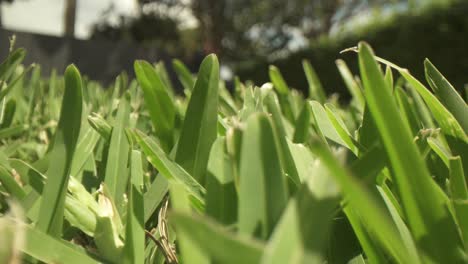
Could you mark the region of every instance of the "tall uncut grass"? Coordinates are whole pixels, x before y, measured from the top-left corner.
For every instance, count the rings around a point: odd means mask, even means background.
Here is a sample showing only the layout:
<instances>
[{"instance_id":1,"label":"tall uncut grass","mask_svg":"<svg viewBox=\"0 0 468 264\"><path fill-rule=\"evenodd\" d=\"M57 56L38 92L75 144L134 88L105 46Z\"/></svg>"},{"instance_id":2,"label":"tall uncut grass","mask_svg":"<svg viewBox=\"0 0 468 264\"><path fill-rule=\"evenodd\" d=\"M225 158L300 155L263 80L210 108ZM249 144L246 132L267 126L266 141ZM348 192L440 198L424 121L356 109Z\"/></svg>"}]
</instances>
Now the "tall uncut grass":
<instances>
[{"instance_id":1,"label":"tall uncut grass","mask_svg":"<svg viewBox=\"0 0 468 264\"><path fill-rule=\"evenodd\" d=\"M219 78L219 64L215 55L206 56L196 77L179 61L174 61L173 66L184 89L184 97L176 94L163 64L135 61L136 80L130 80L122 73L109 88L82 77L76 66L70 65L62 76L53 71L49 78L42 78L40 65L21 65L26 53L21 49L13 50L0 67L0 263L302 263L466 263L468 259L468 162L468 114L466 102L428 59L424 63L427 85L413 77L409 71L376 56L367 43L360 43L354 50L359 58L359 75L350 72L344 61L337 60L337 66L352 96L350 103L343 106L335 97L326 97L323 87L309 62L302 63L310 87L308 98L289 87L275 66L269 68L271 82L258 86L237 81L231 94Z\"/></svg>"}]
</instances>

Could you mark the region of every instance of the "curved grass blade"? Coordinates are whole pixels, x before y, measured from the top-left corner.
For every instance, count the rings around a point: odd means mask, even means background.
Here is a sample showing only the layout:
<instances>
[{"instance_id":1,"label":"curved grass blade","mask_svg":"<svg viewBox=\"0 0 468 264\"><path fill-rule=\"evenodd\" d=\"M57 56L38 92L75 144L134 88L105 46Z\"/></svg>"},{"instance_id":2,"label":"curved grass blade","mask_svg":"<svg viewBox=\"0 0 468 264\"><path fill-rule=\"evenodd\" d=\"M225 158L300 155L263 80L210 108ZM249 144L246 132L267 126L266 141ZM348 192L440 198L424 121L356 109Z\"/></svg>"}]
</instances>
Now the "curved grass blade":
<instances>
[{"instance_id":1,"label":"curved grass blade","mask_svg":"<svg viewBox=\"0 0 468 264\"><path fill-rule=\"evenodd\" d=\"M425 253L436 261L457 263L463 259L460 249L460 239L457 233L454 221L448 209L444 195L433 182L421 156L416 146L413 142L409 126L402 120L390 90L385 88L386 84L382 74L371 49L367 44L360 42L359 47L359 63L365 90L365 95L369 109L376 124L389 159L397 189L409 227L417 244Z\"/></svg>"},{"instance_id":2,"label":"curved grass blade","mask_svg":"<svg viewBox=\"0 0 468 264\"><path fill-rule=\"evenodd\" d=\"M182 84L185 90L188 91L192 91L195 85L195 79L190 71L180 60L176 59L175 58L172 62L173 68L174 70L177 74L179 80Z\"/></svg>"},{"instance_id":3,"label":"curved grass blade","mask_svg":"<svg viewBox=\"0 0 468 264\"><path fill-rule=\"evenodd\" d=\"M459 123L466 133L468 133L468 119L467 115L468 111L468 107L460 95L455 89L448 81L427 58L424 62L426 79L430 85L435 94L440 101Z\"/></svg>"},{"instance_id":4,"label":"curved grass blade","mask_svg":"<svg viewBox=\"0 0 468 264\"><path fill-rule=\"evenodd\" d=\"M303 60L302 63L303 67L309 87L309 99L316 100L320 102L320 103L324 103L326 100L326 95L322 85L314 69L311 64L308 60Z\"/></svg>"},{"instance_id":5,"label":"curved grass blade","mask_svg":"<svg viewBox=\"0 0 468 264\"><path fill-rule=\"evenodd\" d=\"M158 144L153 140L139 131L135 131L133 134L137 144L139 144L141 148L147 157L149 161L159 172L163 176L170 181L171 180L175 180L180 183L185 187L189 194L195 197L200 203L204 204L204 197L206 190L195 179L176 163L171 160L164 152Z\"/></svg>"},{"instance_id":6,"label":"curved grass blade","mask_svg":"<svg viewBox=\"0 0 468 264\"><path fill-rule=\"evenodd\" d=\"M10 54L9 55L0 65L0 83L3 82L7 81L8 79L13 73L16 69L16 68L23 60L26 54L26 52L24 49L20 48L21 49L17 49Z\"/></svg>"},{"instance_id":7,"label":"curved grass blade","mask_svg":"<svg viewBox=\"0 0 468 264\"><path fill-rule=\"evenodd\" d=\"M404 245L402 239L399 234L394 223L390 221L386 213L373 198L369 191L366 189L357 181L339 164L337 159L332 154L328 148L322 142L315 140L312 144L312 150L320 159L341 188L345 199L348 203L347 207L349 207L347 214L351 213L354 215L353 219L358 219L366 234L374 241L378 242L389 255L399 263L420 263L419 257L417 252L409 251Z\"/></svg>"},{"instance_id":8,"label":"curved grass blade","mask_svg":"<svg viewBox=\"0 0 468 264\"><path fill-rule=\"evenodd\" d=\"M173 132L175 117L175 109L174 104L168 93L167 88L152 65L144 61L135 61L134 68L137 79L144 93L144 98L146 106L150 114L151 119L157 135L160 139L162 145L165 151L169 151L174 143Z\"/></svg>"},{"instance_id":9,"label":"curved grass blade","mask_svg":"<svg viewBox=\"0 0 468 264\"><path fill-rule=\"evenodd\" d=\"M52 149L50 155L50 164L47 173L48 178L44 187L42 204L37 225L40 230L53 236L60 236L62 229L65 199L66 192L75 149L78 139L81 124L82 106L83 102L82 95L82 83L80 74L76 67L72 65L65 70L65 91L63 99L60 117L57 128Z\"/></svg>"},{"instance_id":10,"label":"curved grass blade","mask_svg":"<svg viewBox=\"0 0 468 264\"><path fill-rule=\"evenodd\" d=\"M25 242L22 251L40 261L47 263L51 263L90 264L96 264L101 262L92 257L83 250L79 250L77 246L62 240L60 240L44 233L29 225L23 224L26 232Z\"/></svg>"},{"instance_id":11,"label":"curved grass blade","mask_svg":"<svg viewBox=\"0 0 468 264\"><path fill-rule=\"evenodd\" d=\"M275 131L277 138L278 146L281 151L277 152L281 161L282 168L287 175L297 187L300 186L300 180L299 175L297 170L287 142L287 137L281 112L274 93L269 92L266 96L264 100L271 115L273 123L273 128Z\"/></svg>"},{"instance_id":12,"label":"curved grass blade","mask_svg":"<svg viewBox=\"0 0 468 264\"><path fill-rule=\"evenodd\" d=\"M217 125L219 73L219 64L216 55L213 54L206 57L201 64L197 79L186 111L185 118L178 143L175 160L179 164L201 184L204 184L210 149L217 135Z\"/></svg>"}]
</instances>

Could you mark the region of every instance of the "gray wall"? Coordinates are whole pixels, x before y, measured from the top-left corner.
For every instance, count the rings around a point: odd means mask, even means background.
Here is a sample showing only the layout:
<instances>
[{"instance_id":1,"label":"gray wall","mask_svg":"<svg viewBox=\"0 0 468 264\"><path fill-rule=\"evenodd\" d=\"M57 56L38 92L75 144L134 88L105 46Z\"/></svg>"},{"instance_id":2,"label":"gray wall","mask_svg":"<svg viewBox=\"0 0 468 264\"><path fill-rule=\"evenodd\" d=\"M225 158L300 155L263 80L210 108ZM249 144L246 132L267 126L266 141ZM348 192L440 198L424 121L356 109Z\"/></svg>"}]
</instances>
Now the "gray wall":
<instances>
[{"instance_id":1,"label":"gray wall","mask_svg":"<svg viewBox=\"0 0 468 264\"><path fill-rule=\"evenodd\" d=\"M43 75L48 75L54 67L59 72L63 72L66 66L73 63L79 68L82 74L87 76L92 79L108 83L114 80L117 75L124 70L131 76L133 76L133 62L137 59L143 59L152 62L162 60L168 65L171 60L170 56L162 53L153 48L142 47L131 43L121 42L115 42L70 39L20 32L14 32L0 28L0 61L4 59L8 53L9 40L8 39L11 35L15 34L17 39L15 47L22 47L26 49L27 53L25 60L25 65L35 62L40 63Z\"/></svg>"}]
</instances>

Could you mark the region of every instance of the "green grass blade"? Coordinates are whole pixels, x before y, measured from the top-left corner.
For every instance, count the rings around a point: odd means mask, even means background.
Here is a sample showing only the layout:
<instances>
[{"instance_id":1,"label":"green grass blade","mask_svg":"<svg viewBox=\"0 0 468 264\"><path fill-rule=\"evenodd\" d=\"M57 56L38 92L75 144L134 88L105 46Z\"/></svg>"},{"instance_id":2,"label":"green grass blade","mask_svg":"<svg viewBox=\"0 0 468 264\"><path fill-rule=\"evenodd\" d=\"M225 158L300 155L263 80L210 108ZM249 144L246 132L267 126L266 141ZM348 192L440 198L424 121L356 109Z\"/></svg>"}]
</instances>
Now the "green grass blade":
<instances>
[{"instance_id":1,"label":"green grass blade","mask_svg":"<svg viewBox=\"0 0 468 264\"><path fill-rule=\"evenodd\" d=\"M128 169L127 164L128 162L130 149L128 140L125 133L125 129L128 125L130 112L129 98L129 94L125 94L120 100L114 127L111 135L106 164L104 182L106 185L112 198L119 207L119 212L122 212L120 207L124 198L123 196L126 190L128 178Z\"/></svg>"},{"instance_id":2,"label":"green grass blade","mask_svg":"<svg viewBox=\"0 0 468 264\"><path fill-rule=\"evenodd\" d=\"M65 70L65 93L63 97L61 112L54 140L53 147L50 154L50 164L47 173L48 178L44 187L43 196L40 213L37 225L40 230L53 236L59 236L62 231L65 197L74 153L78 139L81 124L82 100L82 83L80 74L76 67L72 65Z\"/></svg>"},{"instance_id":3,"label":"green grass blade","mask_svg":"<svg viewBox=\"0 0 468 264\"><path fill-rule=\"evenodd\" d=\"M263 246L259 243L243 236L234 235L226 231L226 229L210 220L202 217L185 213L177 213L175 212L170 214L170 219L174 224L178 232L182 232L196 244L202 248L212 258L218 263L236 264L241 263L260 263L261 255L262 257Z\"/></svg>"},{"instance_id":4,"label":"green grass blade","mask_svg":"<svg viewBox=\"0 0 468 264\"><path fill-rule=\"evenodd\" d=\"M26 50L19 48L21 49L17 49L10 54L9 55L0 65L0 81L7 81L16 69L16 68L23 60L26 54Z\"/></svg>"},{"instance_id":5,"label":"green grass blade","mask_svg":"<svg viewBox=\"0 0 468 264\"><path fill-rule=\"evenodd\" d=\"M22 187L19 184L13 177L13 176L6 168L1 165L0 166L0 180L1 186L5 188L5 189L11 196L20 201L26 196L26 194Z\"/></svg>"},{"instance_id":6,"label":"green grass blade","mask_svg":"<svg viewBox=\"0 0 468 264\"><path fill-rule=\"evenodd\" d=\"M440 101L454 117L459 123L466 133L468 133L468 119L466 115L468 111L468 107L467 105L460 95L455 89L448 81L427 58L424 62L426 79Z\"/></svg>"},{"instance_id":7,"label":"green grass blade","mask_svg":"<svg viewBox=\"0 0 468 264\"><path fill-rule=\"evenodd\" d=\"M311 64L308 60L303 60L302 63L309 87L309 99L318 101L323 104L326 100L326 95L321 83L314 69Z\"/></svg>"},{"instance_id":8,"label":"green grass blade","mask_svg":"<svg viewBox=\"0 0 468 264\"><path fill-rule=\"evenodd\" d=\"M203 185L205 180L206 170L211 146L216 138L217 132L217 124L219 73L219 64L216 56L213 54L206 57L201 64L197 79L187 108L183 125L176 152L175 161L179 164L199 182Z\"/></svg>"},{"instance_id":9,"label":"green grass blade","mask_svg":"<svg viewBox=\"0 0 468 264\"><path fill-rule=\"evenodd\" d=\"M312 150L320 159L341 188L345 199L348 203L349 208L347 213L353 213L354 219L358 219L367 236L369 236L374 241L378 242L387 253L399 263L421 263L416 252L408 251L405 247L394 223L390 221L386 213L379 204L375 201L370 192L366 189L358 182L339 164L337 159L332 154L328 148L321 142L317 140L312 143Z\"/></svg>"},{"instance_id":10,"label":"green grass blade","mask_svg":"<svg viewBox=\"0 0 468 264\"><path fill-rule=\"evenodd\" d=\"M93 153L93 151L99 139L99 133L92 128L88 126L83 133L83 134L79 139L76 148L72 165L70 172L71 176L76 177L83 168L86 162Z\"/></svg>"},{"instance_id":11,"label":"green grass blade","mask_svg":"<svg viewBox=\"0 0 468 264\"><path fill-rule=\"evenodd\" d=\"M98 132L105 141L108 142L110 141L112 132L112 127L103 117L96 113L92 113L92 114L88 116L88 121L91 127Z\"/></svg>"},{"instance_id":12,"label":"green grass blade","mask_svg":"<svg viewBox=\"0 0 468 264\"><path fill-rule=\"evenodd\" d=\"M52 263L89 264L99 263L101 262L92 257L83 250L78 249L76 245L58 239L44 233L28 225L24 225L26 234L25 241L22 251L40 261L47 263Z\"/></svg>"},{"instance_id":13,"label":"green grass blade","mask_svg":"<svg viewBox=\"0 0 468 264\"><path fill-rule=\"evenodd\" d=\"M193 243L192 237L184 230L178 229L176 232L178 248L180 248L180 254L183 263L191 262L204 264L205 263L209 263L210 259L206 252L202 250L202 245L199 243ZM170 192L170 200L173 210L183 213L191 213L190 202L190 198L188 193L183 185L179 183L174 182L170 182L169 184ZM158 222L162 224L168 220L166 219L160 219Z\"/></svg>"},{"instance_id":14,"label":"green grass blade","mask_svg":"<svg viewBox=\"0 0 468 264\"><path fill-rule=\"evenodd\" d=\"M334 215L338 204L338 190L330 175L323 173L322 168L318 167L314 167L314 173L309 176L294 198L289 200L288 207L284 210L283 215L276 227L269 242L266 247L261 263L319 263L324 261L325 250L332 221Z\"/></svg>"},{"instance_id":15,"label":"green grass blade","mask_svg":"<svg viewBox=\"0 0 468 264\"><path fill-rule=\"evenodd\" d=\"M310 137L311 129L311 112L310 107L308 103L305 103L297 119L295 124L295 128L293 138L293 142L296 143L306 143Z\"/></svg>"},{"instance_id":16,"label":"green grass blade","mask_svg":"<svg viewBox=\"0 0 468 264\"><path fill-rule=\"evenodd\" d=\"M450 180L450 188L452 196L452 202L458 222L458 225L461 232L465 247L465 252L468 253L468 191L467 184L465 180L464 169L462 165L461 159L458 155L457 157L450 158L449 162Z\"/></svg>"},{"instance_id":17,"label":"green grass blade","mask_svg":"<svg viewBox=\"0 0 468 264\"><path fill-rule=\"evenodd\" d=\"M218 222L226 225L233 224L237 219L237 195L234 183L234 179L233 172L234 174L233 164L226 152L225 140L224 137L219 137L214 143L210 153L210 156L208 164L208 168L206 186L207 191L206 200L206 214L212 217Z\"/></svg>"},{"instance_id":18,"label":"green grass blade","mask_svg":"<svg viewBox=\"0 0 468 264\"><path fill-rule=\"evenodd\" d=\"M175 110L173 102L168 93L166 86L152 65L144 61L135 61L134 68L137 79L144 93L144 98L146 106L150 114L151 119L157 135L160 139L163 148L167 151L172 147L174 140L172 130L174 128L175 114Z\"/></svg>"},{"instance_id":19,"label":"green grass blade","mask_svg":"<svg viewBox=\"0 0 468 264\"><path fill-rule=\"evenodd\" d=\"M269 75L270 79L274 86L274 87L278 93L278 94L283 95L287 95L289 92L289 88L279 70L276 66L271 65L269 68Z\"/></svg>"},{"instance_id":20,"label":"green grass blade","mask_svg":"<svg viewBox=\"0 0 468 264\"><path fill-rule=\"evenodd\" d=\"M284 171L288 177L296 186L300 186L300 179L296 168L290 151L288 146L287 139L286 130L284 125L285 123L283 120L281 112L274 93L269 92L265 97L264 101L271 115L273 125L273 129L275 130L277 141L279 144L279 149L278 153L281 163L282 167Z\"/></svg>"},{"instance_id":21,"label":"green grass blade","mask_svg":"<svg viewBox=\"0 0 468 264\"><path fill-rule=\"evenodd\" d=\"M413 142L410 130L407 124L402 120L390 90L385 88L386 84L375 59L372 51L366 43L359 43L359 64L363 79L366 100L380 134L394 174L394 179L402 205L409 227L419 247L423 249L427 255L431 256L436 261L447 261L456 263L462 259L459 249L459 239L456 228L443 196L436 188L420 154L416 146ZM444 223L442 228L441 223Z\"/></svg>"},{"instance_id":22,"label":"green grass blade","mask_svg":"<svg viewBox=\"0 0 468 264\"><path fill-rule=\"evenodd\" d=\"M340 59L335 62L342 77L353 99L356 100L359 109L363 110L364 109L365 101L363 93L359 85L354 78L353 75L346 64L347 63L343 60Z\"/></svg>"},{"instance_id":23,"label":"green grass blade","mask_svg":"<svg viewBox=\"0 0 468 264\"><path fill-rule=\"evenodd\" d=\"M158 175L154 181L151 184L149 188L144 195L144 219L145 223L148 221L163 200L168 191L169 186L168 181L163 175Z\"/></svg>"},{"instance_id":24,"label":"green grass blade","mask_svg":"<svg viewBox=\"0 0 468 264\"><path fill-rule=\"evenodd\" d=\"M161 174L169 180L175 180L183 185L187 189L188 193L198 199L200 203L204 204L204 198L206 191L191 175L180 166L168 157L157 143L149 137L144 135L139 131L135 131L133 134L136 140L136 143L139 144L149 161L159 172Z\"/></svg>"},{"instance_id":25,"label":"green grass blade","mask_svg":"<svg viewBox=\"0 0 468 264\"><path fill-rule=\"evenodd\" d=\"M194 88L195 84L195 79L190 71L180 60L176 59L175 58L172 62L173 68L174 70L177 74L179 80L182 84L185 90L190 91Z\"/></svg>"},{"instance_id":26,"label":"green grass blade","mask_svg":"<svg viewBox=\"0 0 468 264\"><path fill-rule=\"evenodd\" d=\"M131 187L129 191L129 202L127 210L127 217L125 243L123 254L123 263L144 263L145 238L144 227L145 227L144 220L144 204L142 192L143 184L142 153L133 149L131 156Z\"/></svg>"},{"instance_id":27,"label":"green grass blade","mask_svg":"<svg viewBox=\"0 0 468 264\"><path fill-rule=\"evenodd\" d=\"M321 104L316 101L310 101L310 103L317 128L325 137L339 144L348 148L352 149L352 145L350 148L345 140L343 140L339 133L336 129L333 123L331 122L325 109Z\"/></svg>"},{"instance_id":28,"label":"green grass blade","mask_svg":"<svg viewBox=\"0 0 468 264\"><path fill-rule=\"evenodd\" d=\"M286 207L288 194L285 176L282 171L277 140L271 121L265 114L254 114L247 120L246 129L243 135L240 166L240 178L238 212L238 228L241 233L253 235L265 239L269 237L281 215L282 210Z\"/></svg>"}]
</instances>

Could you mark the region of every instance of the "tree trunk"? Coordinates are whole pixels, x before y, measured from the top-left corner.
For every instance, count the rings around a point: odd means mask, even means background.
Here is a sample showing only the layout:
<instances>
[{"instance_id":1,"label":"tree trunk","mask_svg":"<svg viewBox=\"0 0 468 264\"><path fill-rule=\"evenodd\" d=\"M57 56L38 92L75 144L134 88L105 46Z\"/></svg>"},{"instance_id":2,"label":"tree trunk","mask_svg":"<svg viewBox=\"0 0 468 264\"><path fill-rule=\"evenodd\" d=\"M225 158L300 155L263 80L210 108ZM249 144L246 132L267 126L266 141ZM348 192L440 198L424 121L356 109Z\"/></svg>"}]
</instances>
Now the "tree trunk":
<instances>
[{"instance_id":1,"label":"tree trunk","mask_svg":"<svg viewBox=\"0 0 468 264\"><path fill-rule=\"evenodd\" d=\"M3 26L2 15L2 5L0 2L0 28L4 27Z\"/></svg>"},{"instance_id":2,"label":"tree trunk","mask_svg":"<svg viewBox=\"0 0 468 264\"><path fill-rule=\"evenodd\" d=\"M215 0L192 0L193 7L192 9L199 22L202 33L203 39L203 46L205 54L211 53L215 53L221 56L222 50L222 41L224 36L224 32L223 28L225 24L224 12L225 6L225 1Z\"/></svg>"},{"instance_id":3,"label":"tree trunk","mask_svg":"<svg viewBox=\"0 0 468 264\"><path fill-rule=\"evenodd\" d=\"M78 0L66 0L65 6L64 19L64 33L65 37L68 37L73 38L75 34L75 30L76 12L76 1Z\"/></svg>"}]
</instances>

